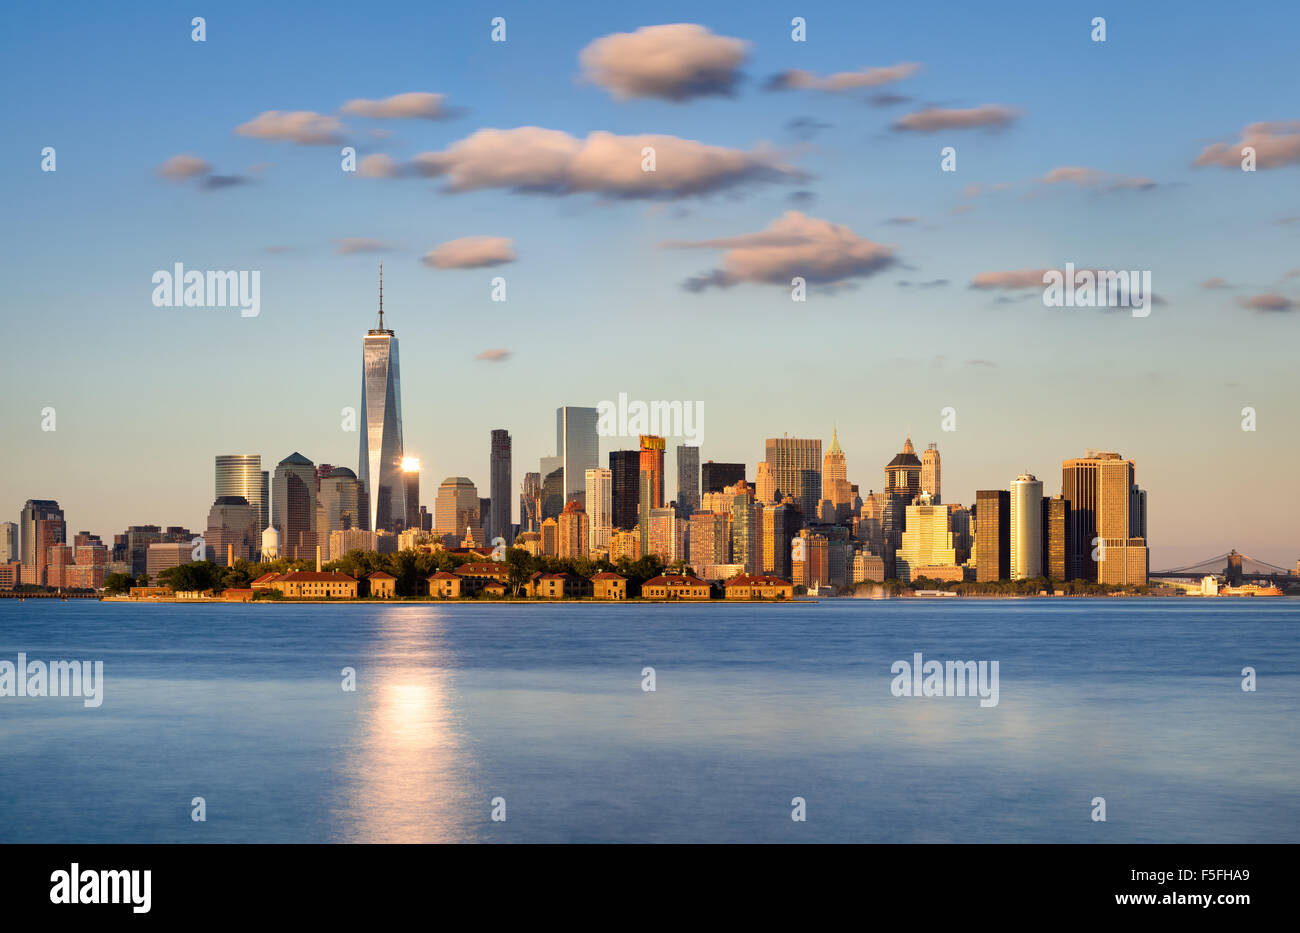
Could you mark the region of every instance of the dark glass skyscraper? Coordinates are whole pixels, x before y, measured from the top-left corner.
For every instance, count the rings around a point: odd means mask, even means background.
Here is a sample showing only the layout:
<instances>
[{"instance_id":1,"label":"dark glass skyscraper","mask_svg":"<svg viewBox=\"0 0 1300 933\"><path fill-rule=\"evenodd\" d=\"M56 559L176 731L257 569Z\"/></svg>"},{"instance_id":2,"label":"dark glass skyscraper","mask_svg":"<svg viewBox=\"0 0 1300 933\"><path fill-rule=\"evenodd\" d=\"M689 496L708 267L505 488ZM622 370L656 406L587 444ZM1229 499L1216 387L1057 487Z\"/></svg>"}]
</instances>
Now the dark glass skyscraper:
<instances>
[{"instance_id":1,"label":"dark glass skyscraper","mask_svg":"<svg viewBox=\"0 0 1300 933\"><path fill-rule=\"evenodd\" d=\"M586 470L598 467L598 409L564 406L556 410L556 431L557 437L556 456L560 458L563 471L563 492L561 508L570 501L576 500L584 505Z\"/></svg>"},{"instance_id":2,"label":"dark glass skyscraper","mask_svg":"<svg viewBox=\"0 0 1300 933\"><path fill-rule=\"evenodd\" d=\"M629 531L638 521L639 475L640 452L636 450L610 451L609 458L609 467L612 473L612 527Z\"/></svg>"},{"instance_id":3,"label":"dark glass skyscraper","mask_svg":"<svg viewBox=\"0 0 1300 933\"><path fill-rule=\"evenodd\" d=\"M678 478L677 485L677 496L678 514L688 519L691 514L699 509L701 504L699 446L677 445L676 452Z\"/></svg>"},{"instance_id":4,"label":"dark glass skyscraper","mask_svg":"<svg viewBox=\"0 0 1300 933\"><path fill-rule=\"evenodd\" d=\"M218 455L215 459L215 498L236 496L244 498L255 511L259 525L259 533L269 525L269 509L267 481L269 475L261 469L260 455Z\"/></svg>"},{"instance_id":5,"label":"dark glass skyscraper","mask_svg":"<svg viewBox=\"0 0 1300 933\"><path fill-rule=\"evenodd\" d=\"M404 453L400 399L400 380L398 342L393 331L383 328L382 271L381 265L378 326L370 330L363 339L363 381L359 467L357 473L366 496L367 530L393 530L406 516L405 492L401 470Z\"/></svg>"},{"instance_id":6,"label":"dark glass skyscraper","mask_svg":"<svg viewBox=\"0 0 1300 933\"><path fill-rule=\"evenodd\" d=\"M980 490L976 492L975 531L976 566L977 581L988 582L1010 578L1010 492L1006 490Z\"/></svg>"},{"instance_id":7,"label":"dark glass skyscraper","mask_svg":"<svg viewBox=\"0 0 1300 933\"><path fill-rule=\"evenodd\" d=\"M741 463L720 463L709 460L701 466L702 485L701 489L703 493L720 492L727 486L734 485L741 480L745 479L745 465Z\"/></svg>"},{"instance_id":8,"label":"dark glass skyscraper","mask_svg":"<svg viewBox=\"0 0 1300 933\"><path fill-rule=\"evenodd\" d=\"M512 466L512 442L510 434L504 429L496 429L491 432L489 490L491 505L491 525L488 531L490 543L498 537L502 538L506 543L510 543L511 513Z\"/></svg>"}]
</instances>

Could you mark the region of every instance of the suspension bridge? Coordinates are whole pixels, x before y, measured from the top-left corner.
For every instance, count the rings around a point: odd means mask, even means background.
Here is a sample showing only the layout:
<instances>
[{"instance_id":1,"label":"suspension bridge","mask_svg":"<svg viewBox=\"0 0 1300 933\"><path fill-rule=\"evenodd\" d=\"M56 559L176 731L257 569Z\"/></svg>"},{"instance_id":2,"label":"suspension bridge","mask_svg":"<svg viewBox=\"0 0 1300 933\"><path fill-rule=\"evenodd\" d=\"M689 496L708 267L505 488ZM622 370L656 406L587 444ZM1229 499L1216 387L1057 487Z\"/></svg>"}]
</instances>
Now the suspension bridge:
<instances>
[{"instance_id":1,"label":"suspension bridge","mask_svg":"<svg viewBox=\"0 0 1300 933\"><path fill-rule=\"evenodd\" d=\"M1294 583L1299 579L1293 570L1261 561L1232 549L1227 553L1215 556L1184 567L1149 572L1149 578L1182 578L1195 579L1208 575L1224 577L1231 583L1236 584L1244 580L1268 580L1274 584L1283 585L1288 582Z\"/></svg>"}]
</instances>

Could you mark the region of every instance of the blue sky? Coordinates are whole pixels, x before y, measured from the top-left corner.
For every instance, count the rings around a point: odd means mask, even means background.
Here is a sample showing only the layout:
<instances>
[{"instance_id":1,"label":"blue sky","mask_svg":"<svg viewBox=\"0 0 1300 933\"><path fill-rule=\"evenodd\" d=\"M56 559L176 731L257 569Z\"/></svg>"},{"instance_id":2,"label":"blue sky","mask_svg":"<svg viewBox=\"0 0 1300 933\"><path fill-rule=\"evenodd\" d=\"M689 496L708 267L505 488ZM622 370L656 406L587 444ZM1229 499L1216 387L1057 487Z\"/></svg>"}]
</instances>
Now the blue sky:
<instances>
[{"instance_id":1,"label":"blue sky","mask_svg":"<svg viewBox=\"0 0 1300 933\"><path fill-rule=\"evenodd\" d=\"M1266 3L1231 12L1209 4L1002 4L996 13L961 4L889 7L827 3L415 5L73 5L0 11L0 56L7 80L0 188L8 340L0 488L14 518L26 498L58 498L72 527L110 535L135 522L204 526L216 453L258 452L269 467L291 452L356 468L357 435L340 430L340 408L359 405L360 337L374 318L376 266L384 261L386 321L400 336L407 452L421 457L425 504L444 475L470 475L486 496L489 429L512 431L515 483L553 448L555 407L618 398L700 400L706 409L702 459L756 463L770 435L828 437L837 423L852 482L874 489L909 428L918 447L936 440L943 456L945 501L966 501L1028 469L1058 493L1061 460L1095 446L1132 456L1150 497L1153 568L1237 548L1288 567L1297 559L1296 347L1300 324L1300 160L1287 157L1293 126L1270 130L1284 163L1254 171L1192 163L1213 143L1237 145L1249 123L1298 121L1295 5ZM708 193L660 200L595 193L533 194L493 187L449 193L445 177L366 178L340 171L340 147L241 136L235 129L274 109L338 118L343 144L405 164L418 153L442 153L483 128L666 135L732 150L791 172ZM604 36L684 22L748 43L728 95L623 99L584 75L581 51ZM727 248L662 246L758 234L791 209L889 250L892 263L812 289L806 302L791 302L789 287L751 280L693 293L682 284L725 263ZM1150 271L1160 303L1149 316L1044 307L1038 290L970 287L979 275L1066 264ZM262 314L242 319L237 311L154 308L151 275L179 261L188 268L260 270ZM907 78L855 91L764 90L770 77L793 68L826 75L918 62ZM508 238L516 259L490 268L435 268L419 260L436 246L468 235ZM451 119L370 119L339 113L345 102L413 92L444 94ZM908 114L987 107L1013 112L1004 125L920 132L892 128ZM214 190L159 175L160 166L185 153L245 182ZM1085 184L1040 180L1061 167L1089 169ZM387 250L340 254L346 238L377 240ZM207 42L190 41L192 15L206 16ZM506 17L507 42L490 42L492 16ZM1107 42L1090 41L1092 17L1107 17ZM942 147L956 147L957 172L939 171ZM1291 310L1255 311L1259 296L1279 297ZM56 147L57 172L40 172L42 147ZM940 432L940 410L957 408L957 431ZM490 301L490 280L505 277L508 301ZM794 15L807 19L807 42L790 41ZM57 431L41 431L42 408L56 408ZM1257 409L1258 430L1240 430L1245 406ZM496 347L511 351L498 363L475 358Z\"/></svg>"}]
</instances>

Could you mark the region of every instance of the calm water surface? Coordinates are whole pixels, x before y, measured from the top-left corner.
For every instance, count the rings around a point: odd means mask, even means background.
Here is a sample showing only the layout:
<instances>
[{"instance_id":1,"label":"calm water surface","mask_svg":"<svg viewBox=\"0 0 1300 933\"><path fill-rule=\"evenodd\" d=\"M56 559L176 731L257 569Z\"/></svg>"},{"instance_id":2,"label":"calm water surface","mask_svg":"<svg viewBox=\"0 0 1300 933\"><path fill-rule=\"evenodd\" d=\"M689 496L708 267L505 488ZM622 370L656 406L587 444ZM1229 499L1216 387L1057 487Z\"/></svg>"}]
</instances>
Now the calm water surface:
<instances>
[{"instance_id":1,"label":"calm water surface","mask_svg":"<svg viewBox=\"0 0 1300 933\"><path fill-rule=\"evenodd\" d=\"M105 701L95 710L72 698L0 697L0 842L647 841L1300 842L1300 599L1213 600L827 601L814 605L266 605L194 606L0 600L0 659L103 660ZM1000 703L986 709L974 698L895 698L889 665L918 651L927 659L1000 661ZM1094 796L1106 797L1107 823L1090 820ZM1240 671L1258 670L1258 691L1242 692ZM206 798L207 822L189 819L194 796ZM789 819L794 796L806 799L807 822ZM356 692L341 690L343 667L356 668ZM641 690L645 666L655 667L657 691ZM506 821L490 819L495 797L506 799Z\"/></svg>"}]
</instances>

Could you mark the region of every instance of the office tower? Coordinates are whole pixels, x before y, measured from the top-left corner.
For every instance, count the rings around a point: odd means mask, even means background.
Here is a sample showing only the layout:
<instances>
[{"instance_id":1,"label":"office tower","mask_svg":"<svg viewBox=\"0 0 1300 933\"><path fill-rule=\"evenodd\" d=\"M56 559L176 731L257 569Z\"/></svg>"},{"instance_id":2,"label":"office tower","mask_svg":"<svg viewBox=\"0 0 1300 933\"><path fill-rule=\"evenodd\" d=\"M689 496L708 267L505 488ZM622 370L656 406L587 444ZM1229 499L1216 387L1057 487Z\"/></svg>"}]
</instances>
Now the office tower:
<instances>
[{"instance_id":1,"label":"office tower","mask_svg":"<svg viewBox=\"0 0 1300 933\"><path fill-rule=\"evenodd\" d=\"M280 553L286 557L308 559L314 558L317 498L315 467L311 461L296 451L278 464L274 473L272 501L272 524L278 532Z\"/></svg>"},{"instance_id":2,"label":"office tower","mask_svg":"<svg viewBox=\"0 0 1300 933\"><path fill-rule=\"evenodd\" d=\"M473 528L476 540L482 537L480 509L480 500L476 488L471 480L465 477L447 477L442 483L436 495L434 529L435 533L442 536L451 535L459 539L463 538L468 530Z\"/></svg>"},{"instance_id":3,"label":"office tower","mask_svg":"<svg viewBox=\"0 0 1300 933\"><path fill-rule=\"evenodd\" d=\"M480 526L484 540L478 543L492 544L487 537L487 532L491 525L491 501L489 497L479 497L479 506Z\"/></svg>"},{"instance_id":4,"label":"office tower","mask_svg":"<svg viewBox=\"0 0 1300 933\"><path fill-rule=\"evenodd\" d=\"M151 585L158 585L161 571L190 563L193 559L193 547L190 543L172 542L159 542L148 545L145 570Z\"/></svg>"},{"instance_id":5,"label":"office tower","mask_svg":"<svg viewBox=\"0 0 1300 933\"><path fill-rule=\"evenodd\" d=\"M520 532L536 533L540 529L542 501L542 493L541 472L526 472L521 486L520 503Z\"/></svg>"},{"instance_id":6,"label":"office tower","mask_svg":"<svg viewBox=\"0 0 1300 933\"><path fill-rule=\"evenodd\" d=\"M547 517L541 524L541 555L554 557L558 556L558 520L553 517Z\"/></svg>"},{"instance_id":7,"label":"office tower","mask_svg":"<svg viewBox=\"0 0 1300 933\"><path fill-rule=\"evenodd\" d=\"M775 478L770 465L765 461L759 461L756 465L756 501L764 504L775 503L776 487Z\"/></svg>"},{"instance_id":8,"label":"office tower","mask_svg":"<svg viewBox=\"0 0 1300 933\"><path fill-rule=\"evenodd\" d=\"M952 531L957 563L962 565L970 558L973 545L971 514L969 510L959 504L949 504L945 506L949 511L950 525Z\"/></svg>"},{"instance_id":9,"label":"office tower","mask_svg":"<svg viewBox=\"0 0 1300 933\"><path fill-rule=\"evenodd\" d=\"M730 515L701 511L690 516L689 547L692 564L698 573L705 573L705 567L730 563Z\"/></svg>"},{"instance_id":10,"label":"office tower","mask_svg":"<svg viewBox=\"0 0 1300 933\"><path fill-rule=\"evenodd\" d=\"M260 549L261 531L258 527L260 516L258 510L242 496L225 495L216 497L209 513L204 538L208 560L220 566L229 566L238 560L251 560Z\"/></svg>"},{"instance_id":11,"label":"office tower","mask_svg":"<svg viewBox=\"0 0 1300 933\"><path fill-rule=\"evenodd\" d=\"M1067 580L1069 570L1068 557L1075 549L1070 542L1070 501L1059 495L1049 499L1043 498L1043 573L1050 579L1057 582Z\"/></svg>"},{"instance_id":12,"label":"office tower","mask_svg":"<svg viewBox=\"0 0 1300 933\"><path fill-rule=\"evenodd\" d=\"M20 560L20 552L18 540L18 524L14 522L2 522L0 526L0 564L6 564Z\"/></svg>"},{"instance_id":13,"label":"office tower","mask_svg":"<svg viewBox=\"0 0 1300 933\"><path fill-rule=\"evenodd\" d=\"M770 503L763 505L762 520L762 562L761 571L787 580L791 579L791 541L798 531L798 514L793 507L793 500L789 499L789 503Z\"/></svg>"},{"instance_id":14,"label":"office tower","mask_svg":"<svg viewBox=\"0 0 1300 933\"><path fill-rule=\"evenodd\" d=\"M941 467L940 456L935 443L930 443L921 456L921 472L920 481L921 491L930 493L932 504L941 504Z\"/></svg>"},{"instance_id":15,"label":"office tower","mask_svg":"<svg viewBox=\"0 0 1300 933\"><path fill-rule=\"evenodd\" d=\"M772 469L778 493L794 497L802 515L807 519L816 515L821 488L821 439L803 439L783 437L766 439L765 447L766 453L765 458Z\"/></svg>"},{"instance_id":16,"label":"office tower","mask_svg":"<svg viewBox=\"0 0 1300 933\"><path fill-rule=\"evenodd\" d=\"M1043 575L1042 560L1042 483L1030 474L1021 474L1011 483L1009 495L1010 580L1032 579Z\"/></svg>"},{"instance_id":17,"label":"office tower","mask_svg":"<svg viewBox=\"0 0 1300 933\"><path fill-rule=\"evenodd\" d=\"M907 583L917 576L936 577L938 568L954 571L944 575L945 579L961 579L951 525L950 513L946 506L933 504L928 495L923 493L916 503L906 507L905 526L896 558L896 576Z\"/></svg>"},{"instance_id":18,"label":"office tower","mask_svg":"<svg viewBox=\"0 0 1300 933\"><path fill-rule=\"evenodd\" d=\"M641 435L640 440L639 473L650 473L650 508L660 508L665 504L664 485L664 466L666 443L663 437L647 435Z\"/></svg>"},{"instance_id":19,"label":"office tower","mask_svg":"<svg viewBox=\"0 0 1300 933\"><path fill-rule=\"evenodd\" d=\"M821 498L830 502L833 512L832 522L847 521L850 515L853 495L852 487L847 480L847 466L845 454L838 442L837 429L833 428L832 442L823 459L822 470L822 485Z\"/></svg>"},{"instance_id":20,"label":"office tower","mask_svg":"<svg viewBox=\"0 0 1300 933\"><path fill-rule=\"evenodd\" d=\"M322 543L328 540L328 536L334 531L363 529L366 517L364 513L364 494L360 481L352 470L345 467L335 467L320 482L317 504L317 532Z\"/></svg>"},{"instance_id":21,"label":"office tower","mask_svg":"<svg viewBox=\"0 0 1300 933\"><path fill-rule=\"evenodd\" d=\"M986 582L1010 578L1010 493L1006 490L981 490L976 492L975 521L975 543L977 571L977 581Z\"/></svg>"},{"instance_id":22,"label":"office tower","mask_svg":"<svg viewBox=\"0 0 1300 933\"><path fill-rule=\"evenodd\" d=\"M594 408L564 406L556 409L556 456L560 459L563 472L562 505L576 499L581 504L585 493L585 478L586 470L598 467L598 411Z\"/></svg>"},{"instance_id":23,"label":"office tower","mask_svg":"<svg viewBox=\"0 0 1300 933\"><path fill-rule=\"evenodd\" d=\"M561 558L573 558L586 557L589 551L590 533L589 518L582 505L577 499L572 499L565 506L556 522L557 542L557 556Z\"/></svg>"},{"instance_id":24,"label":"office tower","mask_svg":"<svg viewBox=\"0 0 1300 933\"><path fill-rule=\"evenodd\" d=\"M722 492L727 486L731 486L745 479L745 465L741 463L717 463L711 460L703 464L701 468L702 481L701 486L702 494L713 492Z\"/></svg>"},{"instance_id":25,"label":"office tower","mask_svg":"<svg viewBox=\"0 0 1300 933\"><path fill-rule=\"evenodd\" d=\"M612 527L628 531L637 524L639 492L639 469L640 455L638 450L621 450L609 452L609 466L612 476Z\"/></svg>"},{"instance_id":26,"label":"office tower","mask_svg":"<svg viewBox=\"0 0 1300 933\"><path fill-rule=\"evenodd\" d=\"M433 527L433 517L425 505L420 505L419 510L419 529L425 532L431 532Z\"/></svg>"},{"instance_id":27,"label":"office tower","mask_svg":"<svg viewBox=\"0 0 1300 933\"><path fill-rule=\"evenodd\" d=\"M51 546L62 545L66 539L66 526L63 513L56 500L27 500L20 513L19 526L19 553L22 566L20 573L22 583L45 585L48 560L48 550Z\"/></svg>"},{"instance_id":28,"label":"office tower","mask_svg":"<svg viewBox=\"0 0 1300 933\"><path fill-rule=\"evenodd\" d=\"M657 555L666 566L681 557L679 546L676 511L672 506L650 508L647 518L646 546L643 553Z\"/></svg>"},{"instance_id":29,"label":"office tower","mask_svg":"<svg viewBox=\"0 0 1300 933\"><path fill-rule=\"evenodd\" d=\"M613 526L612 516L613 494L613 472L608 468L593 468L586 471L586 485L585 496L587 517L590 525L590 548L593 552L598 549L608 550L610 543L610 536Z\"/></svg>"},{"instance_id":30,"label":"office tower","mask_svg":"<svg viewBox=\"0 0 1300 933\"><path fill-rule=\"evenodd\" d=\"M256 510L259 532L269 524L268 473L261 469L261 455L218 455L215 459L215 484L214 497L238 496L243 498Z\"/></svg>"},{"instance_id":31,"label":"office tower","mask_svg":"<svg viewBox=\"0 0 1300 933\"><path fill-rule=\"evenodd\" d=\"M640 527L641 548L643 555L649 553L649 515L651 510L664 507L664 454L666 443L662 437L646 435L641 435L638 465L638 523Z\"/></svg>"},{"instance_id":32,"label":"office tower","mask_svg":"<svg viewBox=\"0 0 1300 933\"><path fill-rule=\"evenodd\" d=\"M698 446L678 445L676 451L678 477L677 484L677 507L681 515L688 516L700 508L700 466Z\"/></svg>"},{"instance_id":33,"label":"office tower","mask_svg":"<svg viewBox=\"0 0 1300 933\"><path fill-rule=\"evenodd\" d=\"M922 464L915 454L914 448L909 435L902 450L885 466L886 480L885 494L902 496L909 505L921 491L921 478Z\"/></svg>"},{"instance_id":34,"label":"office tower","mask_svg":"<svg viewBox=\"0 0 1300 933\"><path fill-rule=\"evenodd\" d=\"M762 564L761 541L762 505L756 503L753 488L743 479L732 486L727 487L724 492L731 500L730 512L732 539L731 545L732 563L742 565L746 574L760 574Z\"/></svg>"},{"instance_id":35,"label":"office tower","mask_svg":"<svg viewBox=\"0 0 1300 933\"><path fill-rule=\"evenodd\" d=\"M491 541L500 538L507 544L511 542L511 507L510 502L512 483L512 438L506 429L495 429L491 431L489 470L489 496L492 505L490 526L487 532Z\"/></svg>"},{"instance_id":36,"label":"office tower","mask_svg":"<svg viewBox=\"0 0 1300 933\"><path fill-rule=\"evenodd\" d=\"M137 525L126 528L123 559L130 565L129 573L134 577L138 577L146 572L147 549L150 544L164 541L162 531L159 526L149 525Z\"/></svg>"},{"instance_id":37,"label":"office tower","mask_svg":"<svg viewBox=\"0 0 1300 933\"><path fill-rule=\"evenodd\" d=\"M1145 493L1136 486L1134 461L1122 459L1118 453L1088 449L1083 458L1062 461L1062 494L1070 502L1071 530L1075 551L1072 561L1074 577L1103 583L1146 584L1148 565Z\"/></svg>"},{"instance_id":38,"label":"office tower","mask_svg":"<svg viewBox=\"0 0 1300 933\"><path fill-rule=\"evenodd\" d=\"M401 408L400 375L398 341L393 331L384 328L382 294L382 263L380 273L378 326L368 331L363 340L363 382L359 463L357 474L366 496L366 529L393 531L406 515L404 487L401 481L401 465L404 455ZM281 528L281 547L287 547Z\"/></svg>"},{"instance_id":39,"label":"office tower","mask_svg":"<svg viewBox=\"0 0 1300 933\"><path fill-rule=\"evenodd\" d=\"M540 458L541 492L541 519L557 517L566 503L564 486L565 482L564 475L563 458L556 456Z\"/></svg>"},{"instance_id":40,"label":"office tower","mask_svg":"<svg viewBox=\"0 0 1300 933\"><path fill-rule=\"evenodd\" d=\"M404 510L401 527L405 529L418 528L419 520L419 459L414 457L404 457L402 461L402 468L401 479L403 488Z\"/></svg>"},{"instance_id":41,"label":"office tower","mask_svg":"<svg viewBox=\"0 0 1300 933\"><path fill-rule=\"evenodd\" d=\"M613 564L624 558L634 562L641 557L639 537L639 529L633 528L625 530L617 529L612 533L609 558Z\"/></svg>"}]
</instances>

